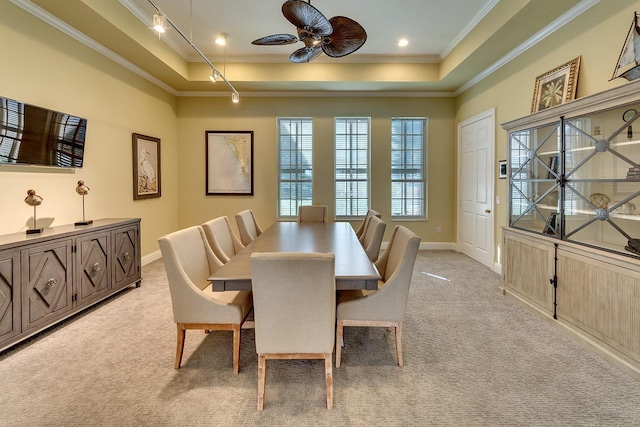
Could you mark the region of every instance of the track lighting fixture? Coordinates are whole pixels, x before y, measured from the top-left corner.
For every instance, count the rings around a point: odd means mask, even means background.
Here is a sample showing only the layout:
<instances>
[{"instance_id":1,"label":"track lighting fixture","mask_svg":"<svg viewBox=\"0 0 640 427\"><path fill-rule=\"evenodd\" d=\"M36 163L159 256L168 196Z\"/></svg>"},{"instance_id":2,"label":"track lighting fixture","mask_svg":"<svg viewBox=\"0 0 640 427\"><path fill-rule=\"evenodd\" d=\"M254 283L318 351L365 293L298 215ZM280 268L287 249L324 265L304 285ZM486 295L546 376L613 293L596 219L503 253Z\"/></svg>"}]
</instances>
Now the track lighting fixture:
<instances>
[{"instance_id":1,"label":"track lighting fixture","mask_svg":"<svg viewBox=\"0 0 640 427\"><path fill-rule=\"evenodd\" d=\"M153 17L153 28L159 33L164 33L166 30L166 24L169 24L200 56L206 64L210 66L212 71L209 79L214 82L220 79L232 90L232 100L235 104L239 102L239 94L230 82L226 78L213 64L193 43L190 37L188 37L172 22L170 18L163 13L155 4L152 0L147 1L154 7L157 12ZM221 36L222 40L226 42L227 34L222 32ZM226 46L225 48L225 69L226 67Z\"/></svg>"},{"instance_id":2,"label":"track lighting fixture","mask_svg":"<svg viewBox=\"0 0 640 427\"><path fill-rule=\"evenodd\" d=\"M159 33L165 33L166 29L166 16L161 13L155 13L153 17L153 29Z\"/></svg>"}]
</instances>

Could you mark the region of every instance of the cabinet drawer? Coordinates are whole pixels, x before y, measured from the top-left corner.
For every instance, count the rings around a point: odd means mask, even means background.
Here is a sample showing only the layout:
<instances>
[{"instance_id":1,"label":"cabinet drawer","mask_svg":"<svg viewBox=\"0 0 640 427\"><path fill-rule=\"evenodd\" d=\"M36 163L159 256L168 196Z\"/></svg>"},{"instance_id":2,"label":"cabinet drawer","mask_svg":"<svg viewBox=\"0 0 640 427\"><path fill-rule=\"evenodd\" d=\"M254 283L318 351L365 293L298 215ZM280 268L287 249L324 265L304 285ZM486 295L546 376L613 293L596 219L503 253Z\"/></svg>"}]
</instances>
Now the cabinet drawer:
<instances>
[{"instance_id":1,"label":"cabinet drawer","mask_svg":"<svg viewBox=\"0 0 640 427\"><path fill-rule=\"evenodd\" d=\"M140 264L140 257L139 230L138 226L131 226L111 230L112 250L113 261L112 266L112 289L117 289L131 284L141 279Z\"/></svg>"},{"instance_id":2,"label":"cabinet drawer","mask_svg":"<svg viewBox=\"0 0 640 427\"><path fill-rule=\"evenodd\" d=\"M21 329L20 316L20 294L19 251L0 251L0 343L4 342L20 333Z\"/></svg>"},{"instance_id":3,"label":"cabinet drawer","mask_svg":"<svg viewBox=\"0 0 640 427\"><path fill-rule=\"evenodd\" d=\"M21 251L22 313L22 331L38 327L66 314L72 307L72 273L71 269L72 251L72 239L65 239L43 245L31 247Z\"/></svg>"},{"instance_id":4,"label":"cabinet drawer","mask_svg":"<svg viewBox=\"0 0 640 427\"><path fill-rule=\"evenodd\" d=\"M76 238L76 247L75 264L76 272L74 284L75 285L76 305L83 305L102 298L110 292L110 285L111 270L109 267L110 255L110 233L107 231L98 233L94 233Z\"/></svg>"}]
</instances>

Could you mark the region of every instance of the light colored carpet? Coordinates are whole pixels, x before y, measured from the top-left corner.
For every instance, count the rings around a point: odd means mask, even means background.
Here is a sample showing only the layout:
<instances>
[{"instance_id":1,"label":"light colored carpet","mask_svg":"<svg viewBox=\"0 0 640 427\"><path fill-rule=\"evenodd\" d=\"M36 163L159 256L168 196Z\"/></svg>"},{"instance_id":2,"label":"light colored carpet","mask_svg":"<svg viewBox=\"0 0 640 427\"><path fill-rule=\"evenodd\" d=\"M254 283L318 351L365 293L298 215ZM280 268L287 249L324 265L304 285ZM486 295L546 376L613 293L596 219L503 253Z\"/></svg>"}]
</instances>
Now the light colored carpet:
<instances>
[{"instance_id":1,"label":"light colored carpet","mask_svg":"<svg viewBox=\"0 0 640 427\"><path fill-rule=\"evenodd\" d=\"M265 411L257 412L257 361L252 330L243 330L239 375L232 374L231 332L188 332L182 369L174 371L175 331L166 279L161 259L144 267L142 287L129 289L86 312L0 355L0 426L100 426L289 425L423 426L428 425L546 426L607 425L623 426L640 425L640 382L563 333L559 327L537 316L499 291L500 276L461 254L450 251L420 251L414 273L404 334L404 368L397 367L392 334L381 328L346 328L342 367L334 370L334 410L326 411L322 361L270 361L268 365Z\"/></svg>"}]
</instances>

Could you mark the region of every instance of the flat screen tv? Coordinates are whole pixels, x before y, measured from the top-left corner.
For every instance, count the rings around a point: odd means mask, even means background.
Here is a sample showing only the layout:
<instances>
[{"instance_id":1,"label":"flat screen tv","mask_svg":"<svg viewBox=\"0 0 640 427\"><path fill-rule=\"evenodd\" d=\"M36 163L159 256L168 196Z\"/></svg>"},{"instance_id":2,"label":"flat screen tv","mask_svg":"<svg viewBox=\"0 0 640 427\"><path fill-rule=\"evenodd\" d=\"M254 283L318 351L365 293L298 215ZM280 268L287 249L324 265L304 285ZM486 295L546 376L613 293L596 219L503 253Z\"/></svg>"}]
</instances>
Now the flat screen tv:
<instances>
[{"instance_id":1,"label":"flat screen tv","mask_svg":"<svg viewBox=\"0 0 640 427\"><path fill-rule=\"evenodd\" d=\"M36 106L30 105L11 99L0 97L0 165L9 164L16 164L79 168L83 166L86 128L86 119Z\"/></svg>"}]
</instances>

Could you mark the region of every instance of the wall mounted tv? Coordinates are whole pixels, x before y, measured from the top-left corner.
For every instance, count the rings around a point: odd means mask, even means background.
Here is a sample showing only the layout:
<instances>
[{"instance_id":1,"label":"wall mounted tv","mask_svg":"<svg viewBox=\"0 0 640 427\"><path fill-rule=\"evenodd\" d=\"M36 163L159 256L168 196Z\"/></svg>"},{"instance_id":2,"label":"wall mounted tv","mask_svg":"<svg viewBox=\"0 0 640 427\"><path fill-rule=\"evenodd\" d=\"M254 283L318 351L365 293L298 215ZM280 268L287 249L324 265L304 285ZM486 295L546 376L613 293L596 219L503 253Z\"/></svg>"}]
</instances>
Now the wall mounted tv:
<instances>
[{"instance_id":1,"label":"wall mounted tv","mask_svg":"<svg viewBox=\"0 0 640 427\"><path fill-rule=\"evenodd\" d=\"M16 164L80 168L83 164L86 128L87 123L86 119L63 113L27 104L0 96L0 165L9 164Z\"/></svg>"}]
</instances>

